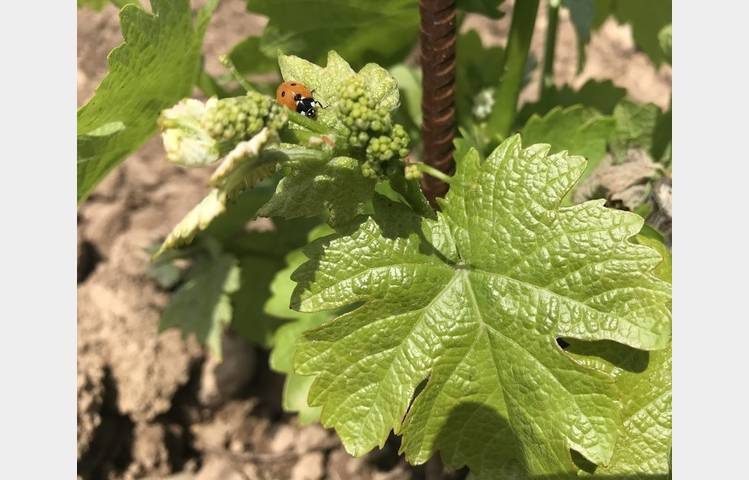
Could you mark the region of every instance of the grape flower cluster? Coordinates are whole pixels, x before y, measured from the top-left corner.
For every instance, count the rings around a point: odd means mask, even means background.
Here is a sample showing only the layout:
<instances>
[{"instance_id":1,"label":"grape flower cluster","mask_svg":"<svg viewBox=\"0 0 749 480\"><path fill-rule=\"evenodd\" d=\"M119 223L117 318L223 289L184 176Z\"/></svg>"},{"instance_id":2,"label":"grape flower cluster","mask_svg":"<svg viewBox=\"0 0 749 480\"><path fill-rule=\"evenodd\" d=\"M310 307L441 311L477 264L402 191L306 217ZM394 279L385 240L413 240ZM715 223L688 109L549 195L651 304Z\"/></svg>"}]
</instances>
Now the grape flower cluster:
<instances>
[{"instance_id":1,"label":"grape flower cluster","mask_svg":"<svg viewBox=\"0 0 749 480\"><path fill-rule=\"evenodd\" d=\"M357 81L353 81L346 85L341 93L341 100L336 105L345 126L345 133L350 146L364 150L365 159L361 165L363 175L370 178L381 177L392 174L397 169L402 167L402 161L408 154L409 137L402 125L393 123L388 110L377 106L375 100L368 95L362 83Z\"/></svg>"},{"instance_id":2,"label":"grape flower cluster","mask_svg":"<svg viewBox=\"0 0 749 480\"><path fill-rule=\"evenodd\" d=\"M277 130L286 122L286 116L283 108L266 95L250 91L246 95L218 100L209 105L202 120L202 125L214 139L235 144L249 139L264 127L268 126L270 130Z\"/></svg>"},{"instance_id":3,"label":"grape flower cluster","mask_svg":"<svg viewBox=\"0 0 749 480\"><path fill-rule=\"evenodd\" d=\"M273 133L279 130L286 122L288 117L284 108L276 103L269 97L256 92L249 92L243 96L223 99L211 98L206 103L193 99L184 99L173 107L162 112L159 121L167 157L172 162L186 166L203 166L212 164L224 156L240 143L250 139L265 126Z\"/></svg>"}]
</instances>

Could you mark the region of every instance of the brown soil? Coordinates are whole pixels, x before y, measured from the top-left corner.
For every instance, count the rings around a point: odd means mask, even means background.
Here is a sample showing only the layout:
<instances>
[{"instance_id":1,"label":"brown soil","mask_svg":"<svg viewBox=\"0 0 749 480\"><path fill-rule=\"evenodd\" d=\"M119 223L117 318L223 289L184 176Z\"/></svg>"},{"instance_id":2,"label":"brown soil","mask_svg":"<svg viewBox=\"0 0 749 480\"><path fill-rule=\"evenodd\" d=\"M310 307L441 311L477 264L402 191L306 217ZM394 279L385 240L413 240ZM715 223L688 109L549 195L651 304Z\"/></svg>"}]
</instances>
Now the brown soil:
<instances>
[{"instance_id":1,"label":"brown soil","mask_svg":"<svg viewBox=\"0 0 749 480\"><path fill-rule=\"evenodd\" d=\"M79 209L78 332L78 444L79 476L86 479L165 478L189 480L240 479L352 479L463 478L464 472L445 474L436 460L418 468L409 467L397 454L398 440L392 437L383 449L358 460L347 455L333 433L314 425L300 428L294 417L280 411L281 378L268 370L266 352L256 352L242 340L229 335L224 339L226 364L219 367L193 339L183 339L177 331L157 332L158 318L169 296L144 275L148 260L144 248L163 237L206 192L207 170L185 170L166 163L159 139L153 138L111 174ZM594 37L588 52L588 61L582 76L573 80L576 57L573 28L564 14L560 23L559 57L556 65L557 79L578 85L588 78L613 78L616 83L627 88L633 98L666 107L670 93L670 69L664 66L657 72L633 46L627 29L610 22ZM106 54L121 41L116 8L109 6L101 12L82 10L78 14L78 104L83 104L106 73ZM212 74L223 72L216 59L247 34L259 32L266 21L246 14L243 0L224 0L210 25L206 40L207 67ZM466 23L480 31L486 42L504 43L509 15L497 24L473 17ZM539 18L533 53L540 58L544 20ZM537 90L538 74L522 95L531 100Z\"/></svg>"}]
</instances>

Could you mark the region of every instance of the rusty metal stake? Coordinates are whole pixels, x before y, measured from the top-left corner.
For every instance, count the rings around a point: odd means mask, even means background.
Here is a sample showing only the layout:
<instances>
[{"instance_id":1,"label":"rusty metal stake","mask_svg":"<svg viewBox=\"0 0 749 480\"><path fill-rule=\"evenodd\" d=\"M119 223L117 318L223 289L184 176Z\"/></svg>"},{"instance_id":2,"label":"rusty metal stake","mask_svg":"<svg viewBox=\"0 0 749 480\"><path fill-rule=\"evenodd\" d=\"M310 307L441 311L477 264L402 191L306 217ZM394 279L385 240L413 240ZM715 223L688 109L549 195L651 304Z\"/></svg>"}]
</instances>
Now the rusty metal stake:
<instances>
[{"instance_id":1,"label":"rusty metal stake","mask_svg":"<svg viewBox=\"0 0 749 480\"><path fill-rule=\"evenodd\" d=\"M424 148L423 162L447 174L452 174L454 170L453 153L453 140L455 132L455 108L454 108L456 52L456 15L455 0L420 0L421 32L420 36L423 98L422 103L423 120L422 127L422 136ZM449 188L447 184L430 176L423 176L422 183L425 193L433 208L437 208L436 197L443 197Z\"/></svg>"}]
</instances>

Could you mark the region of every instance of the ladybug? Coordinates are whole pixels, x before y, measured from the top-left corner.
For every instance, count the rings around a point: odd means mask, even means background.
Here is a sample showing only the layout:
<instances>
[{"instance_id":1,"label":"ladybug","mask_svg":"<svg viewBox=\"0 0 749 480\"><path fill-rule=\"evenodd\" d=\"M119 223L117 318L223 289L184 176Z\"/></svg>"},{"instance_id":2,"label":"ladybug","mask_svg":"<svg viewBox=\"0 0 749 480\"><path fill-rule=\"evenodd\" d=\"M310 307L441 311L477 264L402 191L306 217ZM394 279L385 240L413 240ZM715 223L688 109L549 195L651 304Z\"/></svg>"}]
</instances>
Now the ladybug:
<instances>
[{"instance_id":1,"label":"ladybug","mask_svg":"<svg viewBox=\"0 0 749 480\"><path fill-rule=\"evenodd\" d=\"M312 97L312 93L307 87L300 83L296 82L283 82L278 87L276 91L276 101L280 104L284 105L290 109L302 114L310 118L316 118L316 107L326 108Z\"/></svg>"}]
</instances>

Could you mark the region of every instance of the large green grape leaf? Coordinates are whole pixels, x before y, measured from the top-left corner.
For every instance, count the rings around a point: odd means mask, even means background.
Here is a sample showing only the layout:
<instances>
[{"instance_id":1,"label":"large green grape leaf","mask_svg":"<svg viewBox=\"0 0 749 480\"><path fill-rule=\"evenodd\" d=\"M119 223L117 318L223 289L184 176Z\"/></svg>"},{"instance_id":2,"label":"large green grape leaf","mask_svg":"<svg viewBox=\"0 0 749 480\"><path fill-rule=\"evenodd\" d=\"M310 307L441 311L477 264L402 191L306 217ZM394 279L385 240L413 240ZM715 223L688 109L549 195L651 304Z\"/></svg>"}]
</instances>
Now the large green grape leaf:
<instances>
[{"instance_id":1,"label":"large green grape leaf","mask_svg":"<svg viewBox=\"0 0 749 480\"><path fill-rule=\"evenodd\" d=\"M384 65L391 65L401 60L412 49L418 34L418 3L414 0L248 0L247 7L250 12L268 16L269 22L256 46L267 57L275 57L278 52L296 55L320 62L331 48L335 48L354 65L360 66L367 62L374 62ZM256 57L254 51L246 51Z\"/></svg>"},{"instance_id":2,"label":"large green grape leaf","mask_svg":"<svg viewBox=\"0 0 749 480\"><path fill-rule=\"evenodd\" d=\"M618 376L616 383L622 393L623 411L622 409L623 431L617 444L610 465L596 469L596 474L603 476L624 477L634 480L647 480L666 479L669 471L669 457L671 449L672 423L671 415L672 387L671 375L672 351L670 347L666 350L650 353L647 369L642 374L625 371Z\"/></svg>"},{"instance_id":3,"label":"large green grape leaf","mask_svg":"<svg viewBox=\"0 0 749 480\"><path fill-rule=\"evenodd\" d=\"M671 421L672 375L672 349L670 345L666 350L649 353L647 367L642 374L626 370L622 371L617 378L616 383L622 395L623 409L623 431L615 449L611 465L595 471L603 476L625 476L634 480L652 480L669 478L672 428ZM671 253L660 241L638 235L637 242L654 247L661 255L663 259L654 271L659 278L670 283L672 264Z\"/></svg>"},{"instance_id":4,"label":"large green grape leaf","mask_svg":"<svg viewBox=\"0 0 749 480\"><path fill-rule=\"evenodd\" d=\"M599 367L609 370L615 377L623 407L621 430L610 465L600 467L589 465L598 478L620 478L630 480L665 480L669 474L671 445L671 378L672 350L670 344L667 349L652 352L630 349L619 344L605 341L588 343L574 343L568 347L567 352L587 355L576 357L581 361L598 362ZM653 247L663 258L652 272L662 280L671 283L671 251L658 239L647 237L640 233L634 238L638 243Z\"/></svg>"},{"instance_id":5,"label":"large green grape leaf","mask_svg":"<svg viewBox=\"0 0 749 480\"><path fill-rule=\"evenodd\" d=\"M587 161L587 165L580 179L586 178L598 165L606 153L607 142L614 132L615 122L613 118L599 114L593 109L579 105L566 108L557 107L542 117L536 115L532 116L520 132L523 140L529 144L542 143L547 143L551 145L551 153L556 153L566 149L570 154L583 156Z\"/></svg>"},{"instance_id":6,"label":"large green grape leaf","mask_svg":"<svg viewBox=\"0 0 749 480\"><path fill-rule=\"evenodd\" d=\"M656 278L651 271L661 260L656 251L628 240L642 229L643 220L635 214L604 208L602 200L560 208L560 202L586 167L584 158L563 153L548 155L549 145L535 145L522 150L518 135L505 140L483 163L474 149L457 161L457 171L436 221L416 216L406 208L377 198L374 214L349 235L322 239L307 249L310 259L292 277L299 283L291 306L308 313L354 305L358 307L302 337L294 363L297 373L317 376L310 391L309 404L322 407L321 422L336 429L349 453L360 455L384 443L391 429L403 435L402 449L410 463L423 463L438 449L449 466L468 465L478 477L495 478L521 468L533 474L568 474L575 471L570 448L598 465L610 464L620 422L620 410L613 375L584 365L557 345L557 336L587 341L610 340L643 350L666 348L670 338L670 285Z\"/></svg>"},{"instance_id":7,"label":"large green grape leaf","mask_svg":"<svg viewBox=\"0 0 749 480\"><path fill-rule=\"evenodd\" d=\"M136 149L156 131L156 121L161 111L189 94L199 72L202 40L211 15L218 4L218 0L210 0L199 12L194 23L189 2L185 0L151 0L153 15L135 5L127 5L119 12L124 43L109 53L109 72L96 90L95 95L78 111L77 122L78 144L77 179L78 183L77 198L81 202L107 174L130 153ZM120 128L109 128L109 134L102 134L102 128L116 124Z\"/></svg>"}]
</instances>

